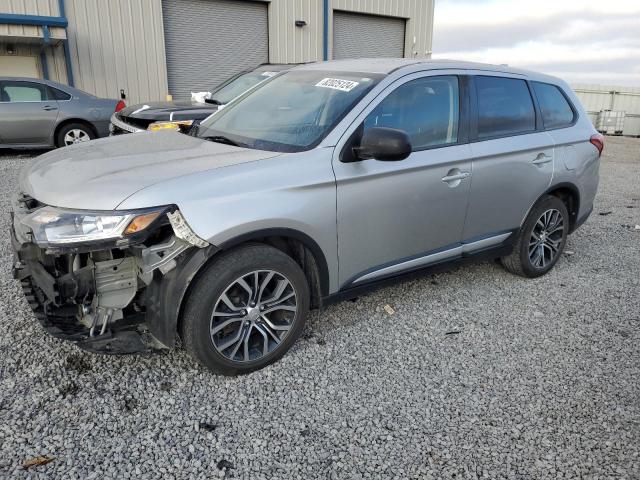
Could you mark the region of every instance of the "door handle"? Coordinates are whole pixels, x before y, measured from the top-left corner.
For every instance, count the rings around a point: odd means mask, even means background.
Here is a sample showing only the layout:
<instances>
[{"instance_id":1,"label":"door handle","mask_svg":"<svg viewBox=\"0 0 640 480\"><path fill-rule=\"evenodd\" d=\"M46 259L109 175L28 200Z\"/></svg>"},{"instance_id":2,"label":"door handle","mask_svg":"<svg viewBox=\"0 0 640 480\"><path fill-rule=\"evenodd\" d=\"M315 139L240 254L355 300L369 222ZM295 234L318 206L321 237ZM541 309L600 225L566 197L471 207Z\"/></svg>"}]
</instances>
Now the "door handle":
<instances>
[{"instance_id":1,"label":"door handle","mask_svg":"<svg viewBox=\"0 0 640 480\"><path fill-rule=\"evenodd\" d=\"M533 164L538 165L539 165L551 162L553 158L543 153L541 153L537 155L537 156L532 162Z\"/></svg>"},{"instance_id":2,"label":"door handle","mask_svg":"<svg viewBox=\"0 0 640 480\"><path fill-rule=\"evenodd\" d=\"M48 105L46 105L41 108L46 111L50 111L57 110L57 107Z\"/></svg>"},{"instance_id":3,"label":"door handle","mask_svg":"<svg viewBox=\"0 0 640 480\"><path fill-rule=\"evenodd\" d=\"M462 172L448 175L442 178L442 182L448 183L457 181L462 180L469 177L471 174L470 172L466 172Z\"/></svg>"}]
</instances>

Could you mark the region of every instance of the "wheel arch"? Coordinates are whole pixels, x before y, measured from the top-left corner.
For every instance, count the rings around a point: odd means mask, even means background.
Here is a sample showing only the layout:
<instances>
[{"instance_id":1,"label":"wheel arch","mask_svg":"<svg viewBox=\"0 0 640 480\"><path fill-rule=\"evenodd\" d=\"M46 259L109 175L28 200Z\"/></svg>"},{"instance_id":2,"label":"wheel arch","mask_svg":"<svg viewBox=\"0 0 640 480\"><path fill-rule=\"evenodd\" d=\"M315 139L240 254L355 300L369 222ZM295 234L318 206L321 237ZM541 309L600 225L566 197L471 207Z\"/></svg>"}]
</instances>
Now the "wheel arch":
<instances>
[{"instance_id":1,"label":"wheel arch","mask_svg":"<svg viewBox=\"0 0 640 480\"><path fill-rule=\"evenodd\" d=\"M545 193L545 195L552 195L562 200L566 207L569 214L570 224L569 233L572 233L575 229L578 217L580 206L580 193L578 187L574 184L567 182L552 185Z\"/></svg>"},{"instance_id":2,"label":"wheel arch","mask_svg":"<svg viewBox=\"0 0 640 480\"><path fill-rule=\"evenodd\" d=\"M194 284L205 267L225 253L248 243L263 243L283 251L294 259L302 269L307 278L312 296L311 301L312 307L321 307L323 297L328 297L329 283L328 266L325 255L315 240L303 232L287 228L273 228L248 232L227 240L216 246L212 246L202 249L195 248L178 261L178 266L162 277L156 277L148 287L146 296L147 306L147 323L150 331L157 340L168 347L173 346L181 327L181 321L185 305Z\"/></svg>"},{"instance_id":3,"label":"wheel arch","mask_svg":"<svg viewBox=\"0 0 640 480\"><path fill-rule=\"evenodd\" d=\"M578 187L574 184L569 182L563 182L552 185L539 196L530 206L523 217L520 224L521 229L533 207L543 198L548 195L551 195L556 197L563 201L569 213L570 226L569 233L571 233L575 230L580 206L580 195Z\"/></svg>"},{"instance_id":4,"label":"wheel arch","mask_svg":"<svg viewBox=\"0 0 640 480\"><path fill-rule=\"evenodd\" d=\"M73 117L69 118L66 118L58 123L55 128L53 134L53 144L57 147L61 147L58 143L58 136L61 129L70 124L77 123L82 124L86 126L91 129L96 138L98 137L98 133L97 129L93 123L85 119Z\"/></svg>"},{"instance_id":5,"label":"wheel arch","mask_svg":"<svg viewBox=\"0 0 640 480\"><path fill-rule=\"evenodd\" d=\"M268 228L245 233L225 241L217 246L223 251L229 250L243 244L251 242L265 243L281 250L293 257L305 272L305 276L312 272L306 272L306 267L315 268L317 275L317 279L320 295L323 297L328 295L329 287L329 273L328 264L324 253L319 245L312 237L301 231L289 228ZM301 247L307 250L312 254L314 265L305 265L304 252L295 251L296 247ZM310 284L310 289L314 286Z\"/></svg>"}]
</instances>

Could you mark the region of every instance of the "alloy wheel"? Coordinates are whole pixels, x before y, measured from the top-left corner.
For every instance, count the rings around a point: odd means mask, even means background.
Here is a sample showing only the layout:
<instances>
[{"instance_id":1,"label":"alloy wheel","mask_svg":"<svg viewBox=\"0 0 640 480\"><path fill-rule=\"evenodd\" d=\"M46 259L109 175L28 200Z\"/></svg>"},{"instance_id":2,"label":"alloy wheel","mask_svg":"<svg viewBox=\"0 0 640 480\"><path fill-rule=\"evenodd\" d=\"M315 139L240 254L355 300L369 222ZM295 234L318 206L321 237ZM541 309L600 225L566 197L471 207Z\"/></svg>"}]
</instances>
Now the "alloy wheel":
<instances>
[{"instance_id":1,"label":"alloy wheel","mask_svg":"<svg viewBox=\"0 0 640 480\"><path fill-rule=\"evenodd\" d=\"M277 349L292 327L296 316L297 308L297 299L296 292L289 280L283 274L270 270L256 270L248 273L237 279L226 288L216 302L211 316L210 327L210 334L212 342L217 351L229 360L236 362L248 362L260 359Z\"/></svg>"},{"instance_id":2,"label":"alloy wheel","mask_svg":"<svg viewBox=\"0 0 640 480\"><path fill-rule=\"evenodd\" d=\"M86 131L79 129L72 129L67 132L64 137L64 142L65 146L89 141L91 139L89 135Z\"/></svg>"},{"instance_id":3,"label":"alloy wheel","mask_svg":"<svg viewBox=\"0 0 640 480\"><path fill-rule=\"evenodd\" d=\"M542 214L534 225L529 242L528 250L529 260L534 267L540 269L544 269L554 261L559 253L562 245L564 230L564 218L560 211L556 209L549 209Z\"/></svg>"}]
</instances>

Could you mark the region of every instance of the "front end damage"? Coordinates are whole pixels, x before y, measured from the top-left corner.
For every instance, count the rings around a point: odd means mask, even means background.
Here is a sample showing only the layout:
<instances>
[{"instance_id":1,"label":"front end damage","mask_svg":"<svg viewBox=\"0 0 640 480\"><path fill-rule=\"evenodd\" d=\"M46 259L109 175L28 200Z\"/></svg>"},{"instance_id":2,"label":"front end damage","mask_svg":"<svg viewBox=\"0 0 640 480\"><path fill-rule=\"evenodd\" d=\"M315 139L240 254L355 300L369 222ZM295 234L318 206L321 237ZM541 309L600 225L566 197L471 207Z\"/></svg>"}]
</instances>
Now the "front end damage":
<instances>
[{"instance_id":1,"label":"front end damage","mask_svg":"<svg viewBox=\"0 0 640 480\"><path fill-rule=\"evenodd\" d=\"M190 281L197 270L215 250L191 230L176 207L167 207L152 225L144 231L124 239L73 245L42 246L35 242L33 232L22 222L23 218L43 206L30 197L20 196L13 206L11 235L14 257L13 275L19 280L27 300L44 329L54 337L75 342L79 347L93 352L112 354L145 353L174 346L179 306Z\"/></svg>"}]
</instances>

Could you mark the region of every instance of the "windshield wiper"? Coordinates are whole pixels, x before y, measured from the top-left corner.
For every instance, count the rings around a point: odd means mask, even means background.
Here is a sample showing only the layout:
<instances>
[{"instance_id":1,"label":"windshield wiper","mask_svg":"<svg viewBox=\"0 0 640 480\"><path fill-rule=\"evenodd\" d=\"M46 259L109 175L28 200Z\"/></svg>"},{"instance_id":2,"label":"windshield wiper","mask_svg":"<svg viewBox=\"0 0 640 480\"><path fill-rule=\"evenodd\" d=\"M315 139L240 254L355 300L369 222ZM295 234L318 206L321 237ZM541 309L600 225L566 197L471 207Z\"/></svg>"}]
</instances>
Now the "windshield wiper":
<instances>
[{"instance_id":1,"label":"windshield wiper","mask_svg":"<svg viewBox=\"0 0 640 480\"><path fill-rule=\"evenodd\" d=\"M227 137L219 135L212 135L210 136L203 136L199 138L201 138L212 141L218 143L228 144L229 145L241 147L246 147L246 144L239 142L237 142Z\"/></svg>"},{"instance_id":2,"label":"windshield wiper","mask_svg":"<svg viewBox=\"0 0 640 480\"><path fill-rule=\"evenodd\" d=\"M210 99L205 99L205 103L207 103L217 105L223 105L223 103L222 102L218 100L213 98L208 98Z\"/></svg>"}]
</instances>

